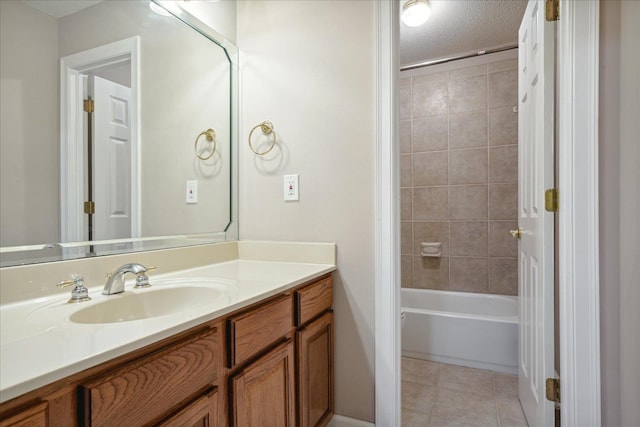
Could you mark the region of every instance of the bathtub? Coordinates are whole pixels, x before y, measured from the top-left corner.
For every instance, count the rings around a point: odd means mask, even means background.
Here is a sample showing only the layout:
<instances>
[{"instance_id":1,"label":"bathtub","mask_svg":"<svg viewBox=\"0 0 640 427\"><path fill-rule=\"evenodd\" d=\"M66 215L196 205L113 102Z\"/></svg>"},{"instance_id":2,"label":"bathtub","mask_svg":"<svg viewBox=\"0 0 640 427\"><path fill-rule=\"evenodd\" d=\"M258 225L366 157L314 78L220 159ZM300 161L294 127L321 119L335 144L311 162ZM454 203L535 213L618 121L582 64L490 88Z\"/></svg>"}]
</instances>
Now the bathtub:
<instances>
[{"instance_id":1,"label":"bathtub","mask_svg":"<svg viewBox=\"0 0 640 427\"><path fill-rule=\"evenodd\" d=\"M402 288L401 293L401 303L405 318L402 334L402 356L489 370L517 375L518 345L518 306L517 297L495 295Z\"/></svg>"}]
</instances>

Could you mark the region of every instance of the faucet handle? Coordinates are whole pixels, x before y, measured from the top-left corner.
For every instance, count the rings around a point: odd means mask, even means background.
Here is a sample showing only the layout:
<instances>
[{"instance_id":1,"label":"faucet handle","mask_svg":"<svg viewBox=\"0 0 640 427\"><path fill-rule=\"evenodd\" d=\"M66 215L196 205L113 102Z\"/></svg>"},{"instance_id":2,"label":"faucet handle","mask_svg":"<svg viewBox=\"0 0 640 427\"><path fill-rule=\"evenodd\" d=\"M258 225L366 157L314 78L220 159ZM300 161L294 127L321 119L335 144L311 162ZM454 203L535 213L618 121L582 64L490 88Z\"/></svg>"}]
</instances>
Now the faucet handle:
<instances>
[{"instance_id":1,"label":"faucet handle","mask_svg":"<svg viewBox=\"0 0 640 427\"><path fill-rule=\"evenodd\" d=\"M57 283L57 287L67 287L73 285L83 285L84 280L83 277L75 274L72 274L72 280L68 280L62 281Z\"/></svg>"},{"instance_id":2,"label":"faucet handle","mask_svg":"<svg viewBox=\"0 0 640 427\"><path fill-rule=\"evenodd\" d=\"M71 298L67 301L70 303L75 303L80 302L87 301L91 299L88 295L88 289L84 285L84 281L83 277L75 274L72 275L72 280L68 280L59 282L57 284L58 287L67 287L75 284L75 287L72 291Z\"/></svg>"},{"instance_id":3,"label":"faucet handle","mask_svg":"<svg viewBox=\"0 0 640 427\"><path fill-rule=\"evenodd\" d=\"M134 287L134 288L138 289L143 288L150 287L149 279L147 275L148 272L157 269L157 267L153 266L146 268L146 271L138 273L137 274L136 283Z\"/></svg>"}]
</instances>

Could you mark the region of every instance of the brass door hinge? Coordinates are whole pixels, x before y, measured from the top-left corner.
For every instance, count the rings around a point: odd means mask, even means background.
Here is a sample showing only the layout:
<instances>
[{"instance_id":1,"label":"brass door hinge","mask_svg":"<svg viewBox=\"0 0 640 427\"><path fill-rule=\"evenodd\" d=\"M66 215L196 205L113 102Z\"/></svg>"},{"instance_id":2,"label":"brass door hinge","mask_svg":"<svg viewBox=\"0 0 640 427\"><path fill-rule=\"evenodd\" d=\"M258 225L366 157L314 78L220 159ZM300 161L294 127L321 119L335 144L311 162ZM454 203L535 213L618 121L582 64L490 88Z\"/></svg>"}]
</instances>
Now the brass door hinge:
<instances>
[{"instance_id":1,"label":"brass door hinge","mask_svg":"<svg viewBox=\"0 0 640 427\"><path fill-rule=\"evenodd\" d=\"M88 100L84 100L84 111L89 113L93 113L94 111L94 100L90 99L86 99Z\"/></svg>"},{"instance_id":2,"label":"brass door hinge","mask_svg":"<svg viewBox=\"0 0 640 427\"><path fill-rule=\"evenodd\" d=\"M558 21L559 19L559 0L546 0L545 4L546 8L546 20L549 21Z\"/></svg>"},{"instance_id":3,"label":"brass door hinge","mask_svg":"<svg viewBox=\"0 0 640 427\"><path fill-rule=\"evenodd\" d=\"M558 204L558 189L553 188L545 191L545 210L549 212L558 212L559 207Z\"/></svg>"},{"instance_id":4,"label":"brass door hinge","mask_svg":"<svg viewBox=\"0 0 640 427\"><path fill-rule=\"evenodd\" d=\"M560 403L560 388L559 379L555 378L547 378L545 383L546 387L546 399L555 403L558 404Z\"/></svg>"},{"instance_id":5,"label":"brass door hinge","mask_svg":"<svg viewBox=\"0 0 640 427\"><path fill-rule=\"evenodd\" d=\"M87 214L95 214L95 202L91 201L87 201L85 202L84 203L84 213Z\"/></svg>"}]
</instances>

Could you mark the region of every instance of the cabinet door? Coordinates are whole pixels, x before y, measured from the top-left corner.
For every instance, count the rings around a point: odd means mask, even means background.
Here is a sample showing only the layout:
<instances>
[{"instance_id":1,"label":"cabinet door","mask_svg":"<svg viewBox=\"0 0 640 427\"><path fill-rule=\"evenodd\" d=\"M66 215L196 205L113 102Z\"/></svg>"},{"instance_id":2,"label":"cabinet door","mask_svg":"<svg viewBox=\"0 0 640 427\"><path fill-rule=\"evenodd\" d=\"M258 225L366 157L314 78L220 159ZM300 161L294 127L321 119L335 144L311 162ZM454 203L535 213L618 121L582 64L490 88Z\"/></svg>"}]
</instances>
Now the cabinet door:
<instances>
[{"instance_id":1,"label":"cabinet door","mask_svg":"<svg viewBox=\"0 0 640 427\"><path fill-rule=\"evenodd\" d=\"M289 340L234 374L230 380L231 394L230 409L233 426L242 427L293 427L295 423L295 385L294 346L293 341Z\"/></svg>"},{"instance_id":2,"label":"cabinet door","mask_svg":"<svg viewBox=\"0 0 640 427\"><path fill-rule=\"evenodd\" d=\"M46 402L42 402L10 417L1 421L0 422L0 427L44 427L48 426L47 417L47 408L48 406Z\"/></svg>"},{"instance_id":3,"label":"cabinet door","mask_svg":"<svg viewBox=\"0 0 640 427\"><path fill-rule=\"evenodd\" d=\"M323 426L328 423L333 413L333 312L328 312L321 317L304 328L297 333L297 346L299 362L298 380L299 388L299 401L300 427Z\"/></svg>"},{"instance_id":4,"label":"cabinet door","mask_svg":"<svg viewBox=\"0 0 640 427\"><path fill-rule=\"evenodd\" d=\"M165 427L214 427L218 426L217 419L217 391L212 392L197 399L179 412L167 420L161 423L160 426Z\"/></svg>"}]
</instances>

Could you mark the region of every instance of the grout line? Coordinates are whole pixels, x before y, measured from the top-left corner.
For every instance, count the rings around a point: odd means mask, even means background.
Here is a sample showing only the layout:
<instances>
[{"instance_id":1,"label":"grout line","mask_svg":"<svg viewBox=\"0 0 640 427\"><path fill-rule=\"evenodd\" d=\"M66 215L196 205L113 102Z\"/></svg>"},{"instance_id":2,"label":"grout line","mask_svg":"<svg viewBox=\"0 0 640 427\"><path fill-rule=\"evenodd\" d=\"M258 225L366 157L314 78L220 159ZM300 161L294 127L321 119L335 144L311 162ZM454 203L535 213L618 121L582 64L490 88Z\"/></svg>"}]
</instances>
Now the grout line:
<instances>
[{"instance_id":1,"label":"grout line","mask_svg":"<svg viewBox=\"0 0 640 427\"><path fill-rule=\"evenodd\" d=\"M498 406L497 391L496 381L496 376L495 371L492 376L493 387L494 391L494 402L496 418L496 422L498 426L499 427L501 427L500 419L500 415Z\"/></svg>"}]
</instances>

